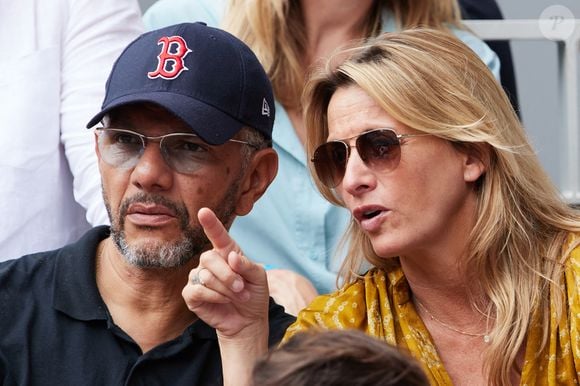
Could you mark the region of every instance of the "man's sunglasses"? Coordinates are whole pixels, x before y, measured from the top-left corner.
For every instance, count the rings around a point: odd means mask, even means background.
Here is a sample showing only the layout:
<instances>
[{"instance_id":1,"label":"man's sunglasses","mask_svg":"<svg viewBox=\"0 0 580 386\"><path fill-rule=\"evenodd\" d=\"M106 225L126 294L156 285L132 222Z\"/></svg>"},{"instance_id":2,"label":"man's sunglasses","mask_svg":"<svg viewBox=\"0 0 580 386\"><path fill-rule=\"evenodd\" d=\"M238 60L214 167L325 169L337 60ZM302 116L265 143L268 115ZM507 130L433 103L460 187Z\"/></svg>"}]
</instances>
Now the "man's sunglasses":
<instances>
[{"instance_id":1,"label":"man's sunglasses","mask_svg":"<svg viewBox=\"0 0 580 386\"><path fill-rule=\"evenodd\" d=\"M194 172L205 164L211 161L213 156L212 151L217 147L206 143L198 135L187 133L173 133L161 136L150 137L129 130L112 128L101 128L95 129L98 137L98 148L102 159L108 164L116 168L129 169L135 167L149 142L158 142L164 160L176 172L188 174ZM232 139L228 141L256 147L244 141Z\"/></svg>"},{"instance_id":2,"label":"man's sunglasses","mask_svg":"<svg viewBox=\"0 0 580 386\"><path fill-rule=\"evenodd\" d=\"M397 134L392 128L379 128L351 137L340 140L329 141L317 147L311 160L318 178L326 187L333 188L340 184L344 176L346 167L350 154L350 145L345 141L356 138L356 148L360 157L367 166L374 169L382 171L387 171L394 170L398 165L400 158L400 150L401 140L406 138L430 135L426 133L418 134Z\"/></svg>"}]
</instances>

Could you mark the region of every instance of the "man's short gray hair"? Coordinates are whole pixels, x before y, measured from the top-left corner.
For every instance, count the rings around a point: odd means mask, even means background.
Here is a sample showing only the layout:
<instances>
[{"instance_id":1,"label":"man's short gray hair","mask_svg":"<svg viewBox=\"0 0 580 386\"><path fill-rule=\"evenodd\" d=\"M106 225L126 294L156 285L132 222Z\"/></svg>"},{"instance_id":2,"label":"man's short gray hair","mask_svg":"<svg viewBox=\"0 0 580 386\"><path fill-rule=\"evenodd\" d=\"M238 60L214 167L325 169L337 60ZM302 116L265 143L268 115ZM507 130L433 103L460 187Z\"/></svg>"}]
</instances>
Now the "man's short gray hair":
<instances>
[{"instance_id":1,"label":"man's short gray hair","mask_svg":"<svg viewBox=\"0 0 580 386\"><path fill-rule=\"evenodd\" d=\"M272 146L272 141L266 138L262 133L255 129L250 127L243 127L238 133L236 137L238 139L249 143L251 145L243 146L242 154L242 171L246 168L251 158L255 151L267 148Z\"/></svg>"}]
</instances>

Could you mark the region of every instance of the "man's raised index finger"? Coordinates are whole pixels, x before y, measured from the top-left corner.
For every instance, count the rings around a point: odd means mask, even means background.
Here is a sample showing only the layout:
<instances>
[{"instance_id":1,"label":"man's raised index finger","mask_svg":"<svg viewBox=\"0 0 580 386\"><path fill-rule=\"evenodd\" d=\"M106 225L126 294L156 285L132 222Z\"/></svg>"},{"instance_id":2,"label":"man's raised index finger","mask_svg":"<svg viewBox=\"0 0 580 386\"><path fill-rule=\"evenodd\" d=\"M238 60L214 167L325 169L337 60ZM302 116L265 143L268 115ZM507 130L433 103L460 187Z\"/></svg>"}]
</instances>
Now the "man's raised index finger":
<instances>
[{"instance_id":1,"label":"man's raised index finger","mask_svg":"<svg viewBox=\"0 0 580 386\"><path fill-rule=\"evenodd\" d=\"M239 248L236 242L231 237L221 222L210 208L201 208L198 212L198 219L214 249L216 250L225 258L229 252L234 251L239 252Z\"/></svg>"}]
</instances>

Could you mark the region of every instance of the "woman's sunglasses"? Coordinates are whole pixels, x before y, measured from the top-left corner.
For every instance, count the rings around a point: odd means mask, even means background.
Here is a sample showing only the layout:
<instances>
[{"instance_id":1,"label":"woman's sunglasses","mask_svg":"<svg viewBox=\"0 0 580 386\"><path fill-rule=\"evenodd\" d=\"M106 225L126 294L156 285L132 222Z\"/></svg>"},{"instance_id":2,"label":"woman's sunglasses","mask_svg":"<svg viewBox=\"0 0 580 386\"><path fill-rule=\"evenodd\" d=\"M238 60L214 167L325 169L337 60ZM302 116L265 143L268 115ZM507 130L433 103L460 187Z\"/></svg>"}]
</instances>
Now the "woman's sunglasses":
<instances>
[{"instance_id":1,"label":"woman's sunglasses","mask_svg":"<svg viewBox=\"0 0 580 386\"><path fill-rule=\"evenodd\" d=\"M430 135L426 133L418 134L397 134L393 129L387 128L380 128L341 140L330 141L317 147L311 160L318 178L324 185L330 188L336 187L342 180L344 176L347 162L350 155L350 147L345 141L356 138L356 148L360 157L367 166L376 170L387 171L395 169L398 165L400 158L400 150L401 140L405 138Z\"/></svg>"}]
</instances>

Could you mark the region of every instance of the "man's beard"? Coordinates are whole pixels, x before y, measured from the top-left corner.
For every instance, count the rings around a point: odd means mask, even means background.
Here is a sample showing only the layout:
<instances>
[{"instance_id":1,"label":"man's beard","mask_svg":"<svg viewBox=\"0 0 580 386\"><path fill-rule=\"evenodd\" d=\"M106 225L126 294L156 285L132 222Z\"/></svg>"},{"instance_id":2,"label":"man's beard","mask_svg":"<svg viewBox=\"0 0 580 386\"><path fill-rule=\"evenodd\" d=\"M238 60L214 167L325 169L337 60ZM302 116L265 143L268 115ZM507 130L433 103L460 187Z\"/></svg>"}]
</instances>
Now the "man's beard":
<instances>
[{"instance_id":1,"label":"man's beard","mask_svg":"<svg viewBox=\"0 0 580 386\"><path fill-rule=\"evenodd\" d=\"M190 215L183 203L175 203L164 197L156 194L139 193L122 201L118 212L118 216L114 217L108 198L103 188L103 195L106 207L111 223L111 238L128 263L139 268L176 268L184 266L193 259L197 259L203 251L212 247L200 224L193 227L190 223ZM134 203L153 204L163 205L173 211L178 221L182 235L180 239L172 242L152 241L147 240L137 245L127 243L124 226L128 208ZM220 203L218 208L211 208L215 213L217 217L224 225L229 224L234 216L236 198L240 182L239 178L228 189Z\"/></svg>"}]
</instances>

